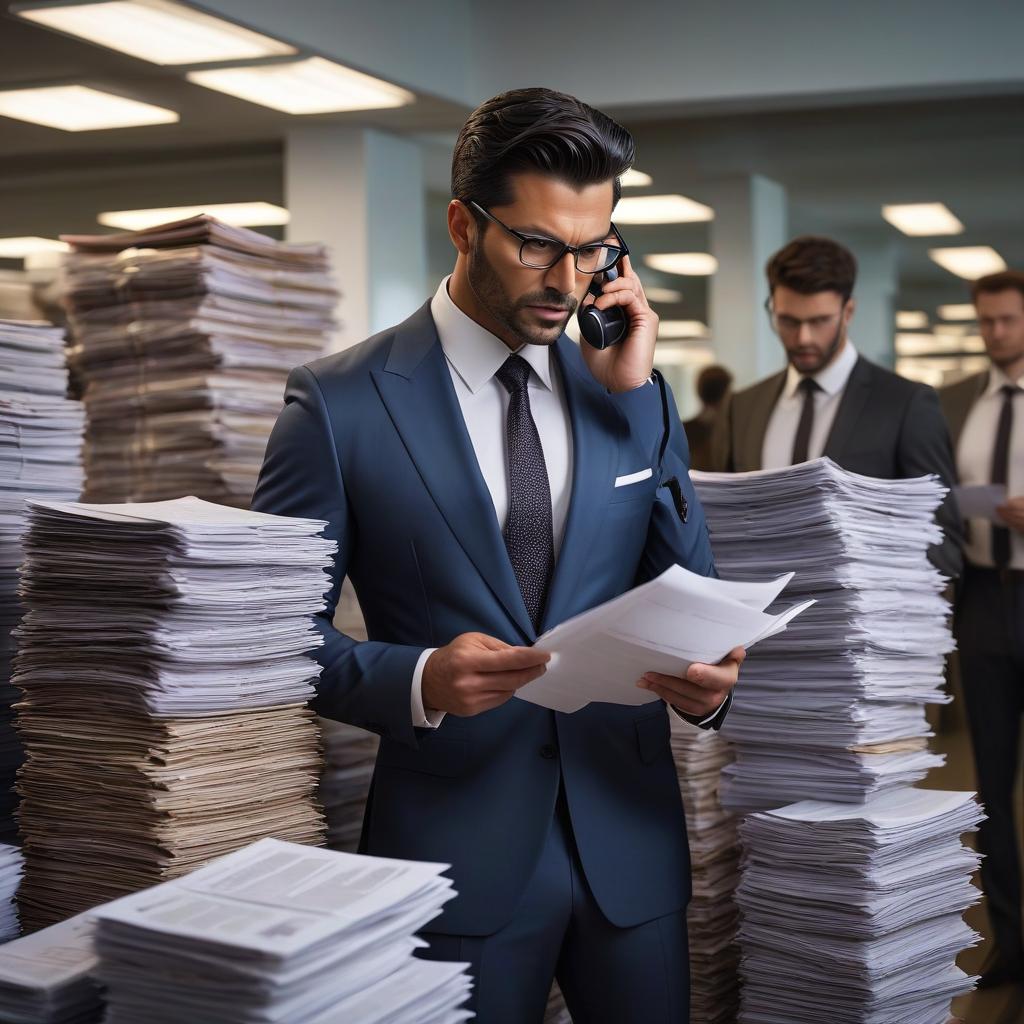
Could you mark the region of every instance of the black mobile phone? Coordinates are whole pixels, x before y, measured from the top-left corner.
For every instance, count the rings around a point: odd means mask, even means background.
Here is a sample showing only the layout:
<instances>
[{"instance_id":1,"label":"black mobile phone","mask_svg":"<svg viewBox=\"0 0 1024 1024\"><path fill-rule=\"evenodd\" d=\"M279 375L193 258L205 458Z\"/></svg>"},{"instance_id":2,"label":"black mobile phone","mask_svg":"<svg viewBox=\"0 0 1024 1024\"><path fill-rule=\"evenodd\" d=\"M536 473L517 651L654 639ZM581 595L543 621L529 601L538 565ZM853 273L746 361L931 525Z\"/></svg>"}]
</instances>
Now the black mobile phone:
<instances>
[{"instance_id":1,"label":"black mobile phone","mask_svg":"<svg viewBox=\"0 0 1024 1024\"><path fill-rule=\"evenodd\" d=\"M622 306L614 306L607 310L599 310L593 303L585 306L581 305L577 313L577 319L582 337L592 346L598 349L604 349L620 343L625 337L628 331L628 318ZM601 295L605 283L615 280L618 276L617 269L613 267L604 273L595 275L587 292L596 297Z\"/></svg>"}]
</instances>

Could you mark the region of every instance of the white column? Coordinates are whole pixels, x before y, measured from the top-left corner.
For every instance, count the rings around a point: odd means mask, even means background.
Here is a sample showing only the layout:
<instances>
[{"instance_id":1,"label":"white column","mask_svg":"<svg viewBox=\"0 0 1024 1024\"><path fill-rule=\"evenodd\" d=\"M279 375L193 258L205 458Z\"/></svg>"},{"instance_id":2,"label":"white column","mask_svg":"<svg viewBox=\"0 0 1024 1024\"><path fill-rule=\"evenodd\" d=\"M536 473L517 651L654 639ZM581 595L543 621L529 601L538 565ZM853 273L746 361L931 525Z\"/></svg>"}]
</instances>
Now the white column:
<instances>
[{"instance_id":1,"label":"white column","mask_svg":"<svg viewBox=\"0 0 1024 1024\"><path fill-rule=\"evenodd\" d=\"M718 270L711 280L709 291L709 322L717 361L729 368L735 376L735 387L741 388L781 368L785 361L780 342L771 329L763 306L767 291L764 269L768 258L787 242L787 198L783 186L763 177L754 175L723 179L703 191L715 211L710 233L712 254L718 259Z\"/></svg>"},{"instance_id":2,"label":"white column","mask_svg":"<svg viewBox=\"0 0 1024 1024\"><path fill-rule=\"evenodd\" d=\"M292 217L286 234L291 242L320 241L330 246L336 278L342 293L337 315L341 325L333 349L342 350L407 317L427 299L427 247L421 148L416 143L375 129L341 125L304 125L291 130L286 137L285 172L285 200Z\"/></svg>"},{"instance_id":3,"label":"white column","mask_svg":"<svg viewBox=\"0 0 1024 1024\"><path fill-rule=\"evenodd\" d=\"M899 288L898 259L898 241L885 232L871 233L841 234L836 237L853 252L858 264L858 274L854 292L856 310L850 329L850 336L858 352L874 362L892 369L895 359L895 303Z\"/></svg>"}]
</instances>

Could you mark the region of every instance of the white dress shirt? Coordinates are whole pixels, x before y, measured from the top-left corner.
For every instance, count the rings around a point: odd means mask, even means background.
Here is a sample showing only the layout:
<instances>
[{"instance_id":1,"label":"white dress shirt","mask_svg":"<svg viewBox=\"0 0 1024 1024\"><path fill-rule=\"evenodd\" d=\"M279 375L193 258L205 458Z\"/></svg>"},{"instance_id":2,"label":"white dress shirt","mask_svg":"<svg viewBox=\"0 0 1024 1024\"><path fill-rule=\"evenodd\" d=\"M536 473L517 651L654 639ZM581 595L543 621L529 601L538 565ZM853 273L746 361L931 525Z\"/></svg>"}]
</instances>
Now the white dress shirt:
<instances>
[{"instance_id":1,"label":"white dress shirt","mask_svg":"<svg viewBox=\"0 0 1024 1024\"><path fill-rule=\"evenodd\" d=\"M506 344L463 313L450 298L447 277L439 286L431 302L431 310L466 426L500 526L504 527L508 512L508 471L506 457L506 426L509 394L495 375L511 353ZM556 560L560 549L572 491L573 441L571 423L557 363L549 346L524 345L517 351L532 367L528 388L531 411L542 444L552 501L554 548ZM444 718L444 712L426 710L422 698L422 676L427 659L437 648L428 648L422 653L415 667L411 690L411 714L414 727L436 728ZM721 706L699 724L707 723L717 715Z\"/></svg>"},{"instance_id":2,"label":"white dress shirt","mask_svg":"<svg viewBox=\"0 0 1024 1024\"><path fill-rule=\"evenodd\" d=\"M820 389L814 393L814 420L808 447L808 456L812 461L822 455L847 383L859 355L848 338L843 348L833 361L813 376ZM799 385L804 376L790 364L783 389L770 417L765 434L762 451L762 469L778 469L792 466L792 452L804 401Z\"/></svg>"},{"instance_id":3,"label":"white dress shirt","mask_svg":"<svg viewBox=\"0 0 1024 1024\"><path fill-rule=\"evenodd\" d=\"M1011 381L1002 370L993 365L990 370L988 384L969 412L957 445L957 469L961 484L967 486L989 483L999 417L1004 400L1000 390L1006 384L1024 393L1024 380ZM1013 399L1013 423L1010 440L1007 493L1009 497L1024 495L1024 395L1016 394ZM991 523L984 519L970 519L968 539L964 551L968 564L990 568L994 566L991 547ZM1010 530L1010 568L1024 570L1024 534Z\"/></svg>"}]
</instances>

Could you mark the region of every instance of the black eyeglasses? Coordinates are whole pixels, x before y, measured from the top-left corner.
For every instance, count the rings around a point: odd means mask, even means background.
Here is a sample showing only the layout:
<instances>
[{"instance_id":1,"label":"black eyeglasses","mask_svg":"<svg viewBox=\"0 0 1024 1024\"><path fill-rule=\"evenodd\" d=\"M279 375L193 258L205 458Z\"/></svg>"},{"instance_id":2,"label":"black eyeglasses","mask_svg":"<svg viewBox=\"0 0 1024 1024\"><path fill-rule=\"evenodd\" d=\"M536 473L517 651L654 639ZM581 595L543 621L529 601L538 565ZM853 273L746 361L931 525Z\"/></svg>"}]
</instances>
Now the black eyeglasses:
<instances>
[{"instance_id":1,"label":"black eyeglasses","mask_svg":"<svg viewBox=\"0 0 1024 1024\"><path fill-rule=\"evenodd\" d=\"M841 317L846 305L845 301L839 312L802 319L783 314L776 313L770 297L765 300L764 307L768 315L772 327L779 336L790 336L798 334L804 325L808 326L814 334L819 334L828 329Z\"/></svg>"},{"instance_id":2,"label":"black eyeglasses","mask_svg":"<svg viewBox=\"0 0 1024 1024\"><path fill-rule=\"evenodd\" d=\"M519 258L523 265L536 269L549 269L561 261L566 253L572 253L577 271L584 274L594 274L607 271L630 251L613 223L610 229L619 244L615 245L602 242L577 247L549 237L524 233L509 227L475 201L470 200L468 204L520 241Z\"/></svg>"}]
</instances>

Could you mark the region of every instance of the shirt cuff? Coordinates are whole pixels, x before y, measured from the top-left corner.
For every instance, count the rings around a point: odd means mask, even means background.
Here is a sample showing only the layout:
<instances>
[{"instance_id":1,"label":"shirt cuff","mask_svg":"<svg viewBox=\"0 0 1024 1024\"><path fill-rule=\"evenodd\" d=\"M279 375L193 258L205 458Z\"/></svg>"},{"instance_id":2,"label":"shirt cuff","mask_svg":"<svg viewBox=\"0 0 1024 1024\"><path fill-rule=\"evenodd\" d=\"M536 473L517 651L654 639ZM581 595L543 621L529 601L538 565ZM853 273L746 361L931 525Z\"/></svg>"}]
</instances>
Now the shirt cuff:
<instances>
[{"instance_id":1,"label":"shirt cuff","mask_svg":"<svg viewBox=\"0 0 1024 1024\"><path fill-rule=\"evenodd\" d=\"M422 679L425 666L428 659L438 648L428 648L423 651L418 660L414 669L411 690L411 714L413 727L436 729L441 723L446 714L442 711L433 711L427 712L423 704L422 691Z\"/></svg>"},{"instance_id":2,"label":"shirt cuff","mask_svg":"<svg viewBox=\"0 0 1024 1024\"><path fill-rule=\"evenodd\" d=\"M683 712L673 704L668 705L676 715L685 721L698 727L702 727L712 722L721 712L728 702L729 698L727 696L713 713L701 720L695 721L694 717Z\"/></svg>"}]
</instances>

